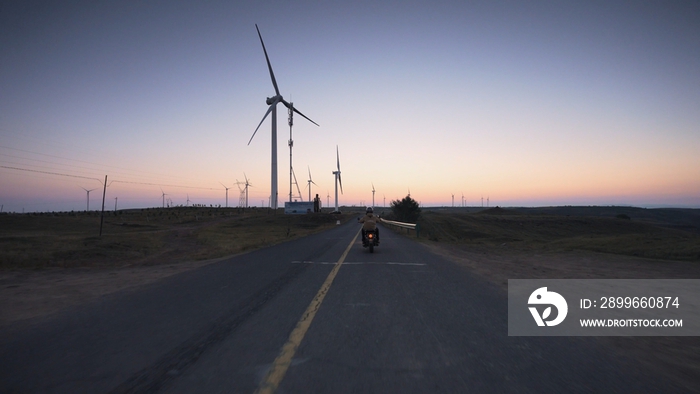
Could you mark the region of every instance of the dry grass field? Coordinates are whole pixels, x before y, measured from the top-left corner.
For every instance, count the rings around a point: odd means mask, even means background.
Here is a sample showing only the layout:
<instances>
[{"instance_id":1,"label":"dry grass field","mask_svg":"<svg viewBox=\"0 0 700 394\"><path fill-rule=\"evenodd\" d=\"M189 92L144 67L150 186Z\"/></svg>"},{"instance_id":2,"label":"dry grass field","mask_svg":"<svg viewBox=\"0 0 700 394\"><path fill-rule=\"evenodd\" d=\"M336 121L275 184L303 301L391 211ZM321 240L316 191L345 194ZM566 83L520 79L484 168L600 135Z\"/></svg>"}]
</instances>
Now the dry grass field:
<instances>
[{"instance_id":1,"label":"dry grass field","mask_svg":"<svg viewBox=\"0 0 700 394\"><path fill-rule=\"evenodd\" d=\"M170 264L185 261L210 259L239 253L307 235L334 226L337 219L347 220L349 216L343 215L339 218L334 215L285 215L265 209L207 208L180 207L178 208L126 210L105 213L102 237L99 236L100 217L96 212L26 214L18 215L0 215L0 270L17 269L35 269L55 267L112 267L142 265Z\"/></svg>"},{"instance_id":2,"label":"dry grass field","mask_svg":"<svg viewBox=\"0 0 700 394\"><path fill-rule=\"evenodd\" d=\"M579 250L660 259L687 261L700 261L700 227L693 226L700 220L700 212L688 211L690 216L684 222L683 215L677 215L673 209L669 215L654 214L637 219L633 213L620 213L614 216L593 216L606 208L588 211L573 207L568 210L561 208L558 212L554 210L514 209L492 208L473 213L464 213L457 211L428 211L423 214L420 222L422 235L431 241L451 244L490 247L505 247L509 249L527 252L567 252ZM628 207L615 211L631 211ZM655 211L636 209L640 212Z\"/></svg>"}]
</instances>

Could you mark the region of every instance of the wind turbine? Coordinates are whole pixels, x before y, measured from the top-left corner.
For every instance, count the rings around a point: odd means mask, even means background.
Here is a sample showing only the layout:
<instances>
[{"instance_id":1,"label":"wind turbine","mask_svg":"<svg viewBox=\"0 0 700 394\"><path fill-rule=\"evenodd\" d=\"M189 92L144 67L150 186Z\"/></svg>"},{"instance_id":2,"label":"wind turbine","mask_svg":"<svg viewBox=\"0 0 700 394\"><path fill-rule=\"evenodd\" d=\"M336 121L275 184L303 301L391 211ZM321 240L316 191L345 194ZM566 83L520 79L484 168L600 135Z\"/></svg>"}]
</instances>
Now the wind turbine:
<instances>
[{"instance_id":1,"label":"wind turbine","mask_svg":"<svg viewBox=\"0 0 700 394\"><path fill-rule=\"evenodd\" d=\"M253 185L249 183L249 181L245 173L244 172L245 184L244 182L245 188L245 206L247 209L248 205L248 187Z\"/></svg>"},{"instance_id":2,"label":"wind turbine","mask_svg":"<svg viewBox=\"0 0 700 394\"><path fill-rule=\"evenodd\" d=\"M312 177L310 171L310 167L307 166L308 170L309 178L307 181L307 186L309 189L309 201L313 201L311 199L311 184L317 185L312 179Z\"/></svg>"},{"instance_id":3,"label":"wind turbine","mask_svg":"<svg viewBox=\"0 0 700 394\"><path fill-rule=\"evenodd\" d=\"M165 194L163 190L161 188L162 193L163 203L163 208L165 208L165 196L169 194Z\"/></svg>"},{"instance_id":4,"label":"wind turbine","mask_svg":"<svg viewBox=\"0 0 700 394\"><path fill-rule=\"evenodd\" d=\"M334 213L340 213L338 206L338 185L340 182L340 187L341 193L343 193L342 188L342 183L340 167L339 158L338 145L337 147L337 171L335 171L331 172L335 175L335 209Z\"/></svg>"},{"instance_id":5,"label":"wind turbine","mask_svg":"<svg viewBox=\"0 0 700 394\"><path fill-rule=\"evenodd\" d=\"M258 27L256 23L256 27L266 59L272 83L275 90L275 96L267 98L266 103L270 106L248 142L249 146L259 128L270 113L272 113L271 120L271 208L276 209L277 207L278 194L277 159L277 122L276 105L281 102L285 107L307 119L314 124L318 126L318 124L314 122L284 100L280 93L263 40Z\"/></svg>"},{"instance_id":6,"label":"wind turbine","mask_svg":"<svg viewBox=\"0 0 700 394\"><path fill-rule=\"evenodd\" d=\"M219 183L223 185L226 191L226 209L228 206L228 190L231 189L222 183L221 182ZM188 196L188 200L189 202L189 198Z\"/></svg>"},{"instance_id":7,"label":"wind turbine","mask_svg":"<svg viewBox=\"0 0 700 394\"><path fill-rule=\"evenodd\" d=\"M189 196L187 193L187 197L186 206L189 206L190 198L189 200Z\"/></svg>"},{"instance_id":8,"label":"wind turbine","mask_svg":"<svg viewBox=\"0 0 700 394\"><path fill-rule=\"evenodd\" d=\"M452 207L454 207L454 196L456 195L452 194Z\"/></svg>"},{"instance_id":9,"label":"wind turbine","mask_svg":"<svg viewBox=\"0 0 700 394\"><path fill-rule=\"evenodd\" d=\"M82 187L81 188L87 192L87 206L86 210L89 211L89 193L92 191L97 189L91 189L89 190Z\"/></svg>"}]
</instances>

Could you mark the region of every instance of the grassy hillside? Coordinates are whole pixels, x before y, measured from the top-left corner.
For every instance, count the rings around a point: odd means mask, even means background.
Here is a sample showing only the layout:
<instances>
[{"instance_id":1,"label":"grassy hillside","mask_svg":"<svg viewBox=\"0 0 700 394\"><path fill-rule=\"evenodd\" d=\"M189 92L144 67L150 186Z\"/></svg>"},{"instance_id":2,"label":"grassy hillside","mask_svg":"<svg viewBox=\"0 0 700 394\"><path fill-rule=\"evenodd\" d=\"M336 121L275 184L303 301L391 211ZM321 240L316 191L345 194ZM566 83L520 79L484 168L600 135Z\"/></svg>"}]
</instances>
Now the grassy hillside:
<instances>
[{"instance_id":1,"label":"grassy hillside","mask_svg":"<svg viewBox=\"0 0 700 394\"><path fill-rule=\"evenodd\" d=\"M687 210L692 213L673 210L658 211L635 208L627 209L587 207L571 210L563 207L546 209L509 209L493 208L472 213L447 210L426 210L420 219L421 235L431 241L497 247L507 246L514 249L559 251L582 250L638 256L661 259L700 261L700 234L693 224L698 216L696 210ZM616 215L626 215L631 219L621 219ZM651 211L642 217L639 211Z\"/></svg>"}]
</instances>

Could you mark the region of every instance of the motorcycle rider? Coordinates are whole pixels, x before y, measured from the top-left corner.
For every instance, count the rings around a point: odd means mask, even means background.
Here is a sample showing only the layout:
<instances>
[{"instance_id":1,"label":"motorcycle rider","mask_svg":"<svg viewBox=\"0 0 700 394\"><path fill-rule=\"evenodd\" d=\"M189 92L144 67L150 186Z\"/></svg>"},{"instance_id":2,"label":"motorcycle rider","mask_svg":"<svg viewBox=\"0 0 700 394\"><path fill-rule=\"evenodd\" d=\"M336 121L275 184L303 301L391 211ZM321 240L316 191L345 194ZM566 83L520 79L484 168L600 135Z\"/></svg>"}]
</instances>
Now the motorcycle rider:
<instances>
[{"instance_id":1,"label":"motorcycle rider","mask_svg":"<svg viewBox=\"0 0 700 394\"><path fill-rule=\"evenodd\" d=\"M371 231L375 232L377 239L377 243L379 243L379 230L376 225L379 219L379 216L374 215L372 207L367 207L365 216L359 219L358 221L363 224L362 230L363 244L365 241L365 236L366 232Z\"/></svg>"}]
</instances>

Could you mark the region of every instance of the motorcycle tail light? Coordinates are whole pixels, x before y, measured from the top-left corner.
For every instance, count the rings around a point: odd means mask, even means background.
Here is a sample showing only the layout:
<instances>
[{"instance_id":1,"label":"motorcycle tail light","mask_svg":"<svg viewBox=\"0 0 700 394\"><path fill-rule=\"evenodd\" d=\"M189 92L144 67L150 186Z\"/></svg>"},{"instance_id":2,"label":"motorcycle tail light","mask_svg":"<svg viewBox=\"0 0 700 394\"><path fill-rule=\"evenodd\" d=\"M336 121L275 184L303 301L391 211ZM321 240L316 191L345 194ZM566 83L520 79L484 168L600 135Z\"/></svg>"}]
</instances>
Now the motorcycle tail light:
<instances>
[{"instance_id":1,"label":"motorcycle tail light","mask_svg":"<svg viewBox=\"0 0 700 394\"><path fill-rule=\"evenodd\" d=\"M373 238L373 234L370 233L368 236L369 238Z\"/></svg>"}]
</instances>

